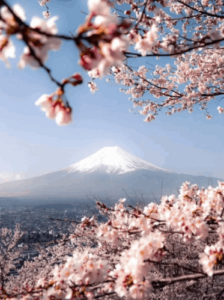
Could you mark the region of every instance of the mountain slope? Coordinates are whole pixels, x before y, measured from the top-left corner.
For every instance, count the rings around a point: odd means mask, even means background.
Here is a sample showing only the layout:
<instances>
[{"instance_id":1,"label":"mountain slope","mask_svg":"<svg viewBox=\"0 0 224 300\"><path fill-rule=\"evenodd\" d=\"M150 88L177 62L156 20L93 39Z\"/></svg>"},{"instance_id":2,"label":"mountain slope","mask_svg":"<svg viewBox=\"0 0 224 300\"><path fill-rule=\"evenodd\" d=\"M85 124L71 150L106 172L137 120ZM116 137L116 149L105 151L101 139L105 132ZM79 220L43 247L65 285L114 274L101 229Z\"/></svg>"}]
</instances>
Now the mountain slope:
<instances>
[{"instance_id":1,"label":"mountain slope","mask_svg":"<svg viewBox=\"0 0 224 300\"><path fill-rule=\"evenodd\" d=\"M158 199L163 195L167 195L172 193L176 194L182 183L188 181L192 184L197 183L199 187L212 185L210 179L203 176L194 176L174 173L156 166L124 151L117 147L106 147L83 160L57 172L52 173L34 178L0 184L0 196L7 197L5 196L16 198L22 201L37 202L70 202L72 201L81 202L85 201L89 197L93 199L93 195L98 196L103 200L108 197L112 200L116 200L122 197L127 197L126 192L134 201L137 197L142 197L147 201ZM216 185L218 179L212 178L214 185Z\"/></svg>"},{"instance_id":2,"label":"mountain slope","mask_svg":"<svg viewBox=\"0 0 224 300\"><path fill-rule=\"evenodd\" d=\"M143 170L143 169L153 171L170 172L166 170L158 167L135 156L125 151L118 147L105 147L83 160L66 168L68 173L79 172L86 172L91 173L97 171L103 171L107 173L112 173L121 174L135 171L140 169Z\"/></svg>"}]
</instances>

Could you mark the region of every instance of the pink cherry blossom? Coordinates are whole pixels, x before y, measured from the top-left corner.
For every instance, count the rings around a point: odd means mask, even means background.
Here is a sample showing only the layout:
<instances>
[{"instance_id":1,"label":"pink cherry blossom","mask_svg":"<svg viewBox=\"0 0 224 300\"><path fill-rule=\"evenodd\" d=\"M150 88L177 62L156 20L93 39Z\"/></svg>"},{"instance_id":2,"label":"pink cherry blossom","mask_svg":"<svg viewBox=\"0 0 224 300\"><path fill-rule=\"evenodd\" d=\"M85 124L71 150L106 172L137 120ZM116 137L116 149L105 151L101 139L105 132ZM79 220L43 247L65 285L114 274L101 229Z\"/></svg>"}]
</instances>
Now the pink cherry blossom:
<instances>
[{"instance_id":1,"label":"pink cherry blossom","mask_svg":"<svg viewBox=\"0 0 224 300\"><path fill-rule=\"evenodd\" d=\"M72 119L72 111L70 107L66 107L62 102L58 102L53 100L54 94L50 95L44 94L35 102L35 105L40 106L42 111L44 111L46 115L49 119L55 119L56 123L61 126L64 125L71 123Z\"/></svg>"},{"instance_id":2,"label":"pink cherry blossom","mask_svg":"<svg viewBox=\"0 0 224 300\"><path fill-rule=\"evenodd\" d=\"M220 107L217 107L218 112L221 114L224 112L224 108L223 108L219 106Z\"/></svg>"},{"instance_id":3,"label":"pink cherry blossom","mask_svg":"<svg viewBox=\"0 0 224 300\"><path fill-rule=\"evenodd\" d=\"M57 124L58 125L63 126L61 125L66 125L72 122L72 112L70 108L60 106L59 104L58 106L56 106L55 110L56 115L55 120Z\"/></svg>"},{"instance_id":4,"label":"pink cherry blossom","mask_svg":"<svg viewBox=\"0 0 224 300\"><path fill-rule=\"evenodd\" d=\"M88 83L88 85L92 94L94 94L98 89L96 83L95 83L91 81L91 82Z\"/></svg>"},{"instance_id":5,"label":"pink cherry blossom","mask_svg":"<svg viewBox=\"0 0 224 300\"><path fill-rule=\"evenodd\" d=\"M57 51L60 47L61 43L60 39L53 37L47 37L38 33L31 31L29 35L30 41L30 45L33 49L35 53L36 56L43 62L47 61L48 55L48 51L51 50ZM37 17L33 17L31 21L30 27L33 28L37 28L48 33L52 34L56 34L57 32L57 28L55 22L58 18L57 17L53 17L51 18L47 21L41 19ZM31 55L29 47L25 47L23 55L22 54L19 64L19 68L24 68L28 63L31 67L32 68L36 68L40 67L39 62Z\"/></svg>"},{"instance_id":6,"label":"pink cherry blossom","mask_svg":"<svg viewBox=\"0 0 224 300\"><path fill-rule=\"evenodd\" d=\"M41 5L39 6L45 6L47 2L48 3L51 1L49 0L41 0L43 1L39 1L37 2Z\"/></svg>"},{"instance_id":7,"label":"pink cherry blossom","mask_svg":"<svg viewBox=\"0 0 224 300\"><path fill-rule=\"evenodd\" d=\"M0 59L4 61L5 62L7 67L9 67L10 66L7 59L10 58L15 58L15 50L16 50L14 45L12 41L4 36L2 35L0 35Z\"/></svg>"},{"instance_id":8,"label":"pink cherry blossom","mask_svg":"<svg viewBox=\"0 0 224 300\"><path fill-rule=\"evenodd\" d=\"M89 0L88 2L88 6L90 13L92 13L98 16L109 16L110 14L110 6L109 6L107 1L101 0Z\"/></svg>"},{"instance_id":9,"label":"pink cherry blossom","mask_svg":"<svg viewBox=\"0 0 224 300\"><path fill-rule=\"evenodd\" d=\"M49 11L44 11L43 14L44 18L47 19L51 16L50 15Z\"/></svg>"},{"instance_id":10,"label":"pink cherry blossom","mask_svg":"<svg viewBox=\"0 0 224 300\"><path fill-rule=\"evenodd\" d=\"M139 35L137 39L137 44L136 42L135 49L137 50L144 56L149 52L151 52L153 47L157 44L156 43L158 37L157 33L157 29L156 25L153 24L150 30L146 34L143 38Z\"/></svg>"}]
</instances>

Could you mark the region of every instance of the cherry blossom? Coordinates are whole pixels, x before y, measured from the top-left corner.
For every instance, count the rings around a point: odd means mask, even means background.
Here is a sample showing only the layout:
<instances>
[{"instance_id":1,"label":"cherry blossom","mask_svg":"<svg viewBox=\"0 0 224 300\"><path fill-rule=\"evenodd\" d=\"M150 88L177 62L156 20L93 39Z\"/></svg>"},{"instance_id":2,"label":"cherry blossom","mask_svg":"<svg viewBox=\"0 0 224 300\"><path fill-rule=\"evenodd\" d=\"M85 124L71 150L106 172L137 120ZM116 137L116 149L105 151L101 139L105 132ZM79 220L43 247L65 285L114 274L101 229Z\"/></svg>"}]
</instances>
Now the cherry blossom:
<instances>
[{"instance_id":1,"label":"cherry blossom","mask_svg":"<svg viewBox=\"0 0 224 300\"><path fill-rule=\"evenodd\" d=\"M3 27L6 31L10 31L10 28L12 31L12 27L14 27L18 25L14 17L7 7L6 6L2 6L1 9L2 20L0 21L1 27ZM27 20L26 19L25 12L21 5L19 4L15 4L12 6L12 10L15 14L18 17L23 21Z\"/></svg>"},{"instance_id":2,"label":"cherry blossom","mask_svg":"<svg viewBox=\"0 0 224 300\"><path fill-rule=\"evenodd\" d=\"M89 72L91 78L100 78L110 75L114 76L115 82L124 86L121 91L131 96L131 100L136 111L144 116L144 121L148 123L156 119L160 111L165 110L165 114L169 116L187 110L191 114L194 110L193 106L198 105L201 110L206 110L206 117L209 121L212 117L207 108L208 103L223 94L223 51L221 44L224 39L224 25L221 17L223 8L220 1L213 2L201 0L202 9L196 2L184 1L147 1L141 4L130 1L116 1L111 3L106 0L89 0L87 17L83 24L79 26L76 34L71 36L59 34L55 23L57 16L49 19L50 11L47 5L50 0L43 0L38 3L48 9L42 13L46 20L37 17L33 17L29 26L25 23L26 19L24 10L18 3L11 7L3 1L1 8L1 59L9 66L7 58L14 58L15 48L10 37L14 35L20 40L24 42L25 48L18 65L22 69L28 64L32 69L43 68L54 82L60 87L60 82L53 77L50 69L45 66L50 50L59 51L62 40L73 42L79 50L80 58L79 62L82 67ZM155 65L150 72L145 66L137 71L131 67L131 59L141 59L141 56L159 58L165 56L174 58L174 64L160 65ZM218 112L222 115L223 109L218 106ZM112 82L111 78L107 78L107 82ZM150 94L150 100L146 97ZM121 6L121 10L117 5Z\"/></svg>"},{"instance_id":3,"label":"cherry blossom","mask_svg":"<svg viewBox=\"0 0 224 300\"><path fill-rule=\"evenodd\" d=\"M203 254L200 255L200 260L198 261L202 264L204 272L210 276L214 275L213 274L213 269L214 265L216 265L219 260L220 262L223 258L223 245L220 245L219 243L215 244L217 245L207 246L206 247Z\"/></svg>"},{"instance_id":4,"label":"cherry blossom","mask_svg":"<svg viewBox=\"0 0 224 300\"><path fill-rule=\"evenodd\" d=\"M222 114L224 112L224 108L223 108L219 106L220 107L217 107L219 113Z\"/></svg>"},{"instance_id":5,"label":"cherry blossom","mask_svg":"<svg viewBox=\"0 0 224 300\"><path fill-rule=\"evenodd\" d=\"M60 39L53 37L49 38L31 30L28 36L29 42L29 46L25 47L23 55L22 55L19 63L19 67L24 68L28 63L33 69L40 67L40 62L38 61L45 62L48 57L48 51L53 50L55 51L59 49L61 45ZM46 32L50 34L57 34L57 28L55 22L58 18L54 16L47 21L41 19L37 17L33 17L31 21L30 27L35 29L36 28ZM37 59L33 56L31 52L31 47L37 57Z\"/></svg>"},{"instance_id":6,"label":"cherry blossom","mask_svg":"<svg viewBox=\"0 0 224 300\"><path fill-rule=\"evenodd\" d=\"M44 11L43 14L44 18L46 19L50 17L50 15L49 11Z\"/></svg>"},{"instance_id":7,"label":"cherry blossom","mask_svg":"<svg viewBox=\"0 0 224 300\"><path fill-rule=\"evenodd\" d=\"M56 123L59 125L65 125L69 124L72 120L71 113L71 109L70 107L66 107L62 101L60 99L58 100L53 101L54 94L50 95L43 94L36 102L35 105L40 106L42 111L44 111L46 115L49 119L55 119Z\"/></svg>"},{"instance_id":8,"label":"cherry blossom","mask_svg":"<svg viewBox=\"0 0 224 300\"><path fill-rule=\"evenodd\" d=\"M43 1L39 1L37 2L41 5L39 6L45 6L48 2L49 4L50 0L41 0Z\"/></svg>"},{"instance_id":9,"label":"cherry blossom","mask_svg":"<svg viewBox=\"0 0 224 300\"><path fill-rule=\"evenodd\" d=\"M110 11L110 6L109 6L107 1L105 0L89 0L88 2L88 6L90 13L92 13L96 15L97 16L106 16L104 17L110 16L111 12Z\"/></svg>"},{"instance_id":10,"label":"cherry blossom","mask_svg":"<svg viewBox=\"0 0 224 300\"><path fill-rule=\"evenodd\" d=\"M96 83L92 82L89 82L88 85L92 94L94 94L98 89Z\"/></svg>"},{"instance_id":11,"label":"cherry blossom","mask_svg":"<svg viewBox=\"0 0 224 300\"><path fill-rule=\"evenodd\" d=\"M149 52L151 52L153 48L156 44L157 39L158 37L157 32L157 28L155 24L153 24L150 30L146 34L143 38L140 35L134 39L137 39L137 44L136 42L135 49L137 50L144 56Z\"/></svg>"},{"instance_id":12,"label":"cherry blossom","mask_svg":"<svg viewBox=\"0 0 224 300\"><path fill-rule=\"evenodd\" d=\"M5 62L7 67L9 67L10 66L7 59L10 58L15 58L15 50L16 50L14 45L12 41L9 39L1 35L0 36L0 59L4 61Z\"/></svg>"},{"instance_id":13,"label":"cherry blossom","mask_svg":"<svg viewBox=\"0 0 224 300\"><path fill-rule=\"evenodd\" d=\"M79 29L79 33L82 34L87 33L87 38L91 41L92 37L98 34L98 32L101 32L101 39L94 43L93 47L91 48L84 47L84 45L80 43L80 50L82 51L80 55L81 59L80 64L87 70L98 74L98 77L102 77L108 74L112 66L118 66L122 64L125 59L124 51L128 50L129 44L129 40L124 33L126 29L130 27L130 22L119 22L118 17L114 14L111 13L111 8L108 2L103 0L89 0L88 5L90 13L89 18L87 18L86 24L81 26Z\"/></svg>"},{"instance_id":14,"label":"cherry blossom","mask_svg":"<svg viewBox=\"0 0 224 300\"><path fill-rule=\"evenodd\" d=\"M99 223L94 217L84 217L77 224L73 232L67 240L77 247L80 240L80 248L70 251L70 255L64 258L64 262L54 265L48 278L39 278L36 283L36 287L32 292L42 299L53 297L60 299L86 298L91 299L112 295L129 299L148 299L156 293L167 297L167 287L179 283L186 296L186 287L190 286L192 281L202 280L206 287L212 287L206 277L214 276L213 280L218 283L224 273L222 266L223 261L224 233L223 217L224 207L224 182L219 182L216 188L211 187L199 189L197 185L184 182L180 188L178 196L173 195L163 196L159 203L150 203L142 207L127 205L126 200L121 198L113 207L108 207L103 203L98 201L97 205L101 213L108 217L108 221ZM51 95L44 95L36 102L44 110L48 110L52 103ZM36 300L27 290L23 297L32 300ZM83 246L84 241L91 246Z\"/></svg>"},{"instance_id":15,"label":"cherry blossom","mask_svg":"<svg viewBox=\"0 0 224 300\"><path fill-rule=\"evenodd\" d=\"M3 1L0 5L1 16L0 25L0 57L8 66L8 58L15 58L15 46L12 41L14 37L24 43L24 50L18 65L21 69L28 65L33 69L42 68L57 87L54 93L41 95L36 103L49 119L53 119L59 125L68 125L72 120L72 110L65 96L65 88L69 84L75 87L83 82L81 75L77 73L60 81L53 77L50 67L45 66L50 50L59 51L62 41L71 42L79 51L79 63L92 79L88 85L93 94L97 89L97 80L107 76L107 82L114 82L122 86L120 90L128 96L136 110L143 116L145 122L154 121L163 109L168 116L187 110L190 114L198 108L204 111L207 119L213 119L207 107L209 102L224 94L223 70L224 60L222 43L224 39L223 4L221 0L181 1L151 1L139 2L124 0L111 2L104 0L89 0L86 19L74 35L59 34L56 24L57 16L47 20L34 16L28 26L23 8L17 4L11 7ZM20 287L29 265L23 267L18 276L4 282L2 272L1 279L0 298L17 300L73 299L88 299L114 297L129 299L192 299L192 285L197 299L212 298L219 299L223 293L224 209L224 183L219 181L217 187L200 188L196 185L185 181L180 188L178 195L164 195L159 202L133 206L125 199L119 199L117 203L110 207L97 200L97 207L107 221L100 222L94 217L85 216L79 221L74 221L75 225L71 234L60 242L59 248L49 247L47 251L58 252L67 241L72 247L56 263L48 264L46 273L42 270L32 287ZM10 251L15 248L17 238L11 238L14 244L8 245L11 235L4 229L0 234ZM14 264L15 256L10 260L5 253L3 267L5 274L10 274L10 267ZM173 62L152 65L157 57L161 59L172 56ZM43 0L38 2L48 10L42 13L46 19L51 15L47 6L48 0ZM144 57L145 65L135 63L131 66L133 59L138 62ZM11 287L15 281L19 290L12 293ZM217 109L220 114L224 113L224 108L218 105ZM40 259L48 257L42 248ZM32 272L37 269L33 267L39 265L33 261Z\"/></svg>"}]
</instances>

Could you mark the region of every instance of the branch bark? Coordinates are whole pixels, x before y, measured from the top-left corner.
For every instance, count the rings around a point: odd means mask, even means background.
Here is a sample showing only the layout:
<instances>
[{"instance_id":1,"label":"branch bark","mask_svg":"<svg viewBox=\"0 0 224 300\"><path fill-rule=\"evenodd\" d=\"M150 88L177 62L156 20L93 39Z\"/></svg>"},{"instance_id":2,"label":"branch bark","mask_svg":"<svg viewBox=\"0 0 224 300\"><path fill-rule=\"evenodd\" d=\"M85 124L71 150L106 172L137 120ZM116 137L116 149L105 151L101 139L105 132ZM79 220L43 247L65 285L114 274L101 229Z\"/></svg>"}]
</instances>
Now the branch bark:
<instances>
[{"instance_id":1,"label":"branch bark","mask_svg":"<svg viewBox=\"0 0 224 300\"><path fill-rule=\"evenodd\" d=\"M161 287L179 282L194 280L197 280L202 278L209 277L205 274L204 276L202 273L197 273L199 274L193 274L181 276L173 278L168 278L157 280L152 281L152 285L156 288L157 287ZM213 272L213 276L215 276L224 275L224 270L222 269L223 270L218 270Z\"/></svg>"}]
</instances>

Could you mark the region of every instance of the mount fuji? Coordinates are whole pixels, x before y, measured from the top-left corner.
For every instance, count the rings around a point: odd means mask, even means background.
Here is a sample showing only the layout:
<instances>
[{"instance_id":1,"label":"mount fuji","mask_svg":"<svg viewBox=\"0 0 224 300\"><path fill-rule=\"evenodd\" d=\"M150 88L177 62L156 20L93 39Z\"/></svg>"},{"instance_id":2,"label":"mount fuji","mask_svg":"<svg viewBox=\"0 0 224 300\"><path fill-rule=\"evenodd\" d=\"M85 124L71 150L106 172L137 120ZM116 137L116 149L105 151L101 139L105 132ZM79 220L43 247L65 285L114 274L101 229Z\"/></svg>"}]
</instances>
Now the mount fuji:
<instances>
[{"instance_id":1,"label":"mount fuji","mask_svg":"<svg viewBox=\"0 0 224 300\"><path fill-rule=\"evenodd\" d=\"M105 172L109 174L122 174L139 170L159 171L170 172L166 170L158 167L135 156L127 152L116 146L114 147L105 147L98 151L94 154L79 162L72 165L66 169L69 173L78 172L92 173L93 172L100 171Z\"/></svg>"},{"instance_id":2,"label":"mount fuji","mask_svg":"<svg viewBox=\"0 0 224 300\"><path fill-rule=\"evenodd\" d=\"M17 199L21 202L31 203L42 203L63 202L84 203L89 198L93 199L93 195L105 201L109 198L109 200L116 201L122 197L130 198L134 201L140 198L145 201L159 201L161 195L177 194L180 187L183 182L188 181L192 184L197 184L201 188L202 186L207 187L213 183L216 185L218 180L222 181L222 179L214 178L210 178L203 176L195 176L175 173L156 166L133 155L125 151L118 147L105 147L98 151L94 154L64 169L42 176L0 184L0 197Z\"/></svg>"}]
</instances>

